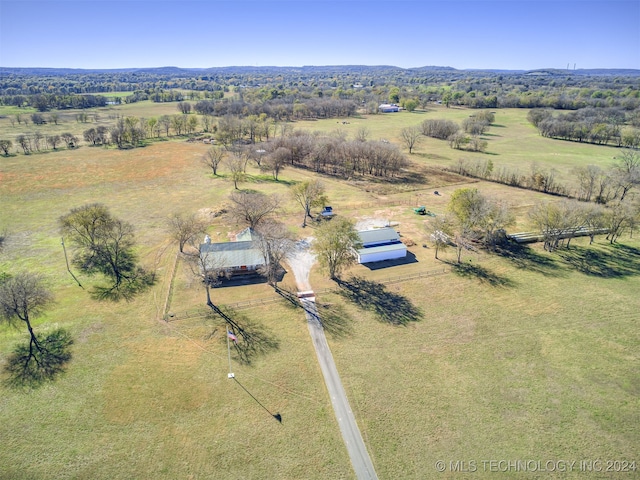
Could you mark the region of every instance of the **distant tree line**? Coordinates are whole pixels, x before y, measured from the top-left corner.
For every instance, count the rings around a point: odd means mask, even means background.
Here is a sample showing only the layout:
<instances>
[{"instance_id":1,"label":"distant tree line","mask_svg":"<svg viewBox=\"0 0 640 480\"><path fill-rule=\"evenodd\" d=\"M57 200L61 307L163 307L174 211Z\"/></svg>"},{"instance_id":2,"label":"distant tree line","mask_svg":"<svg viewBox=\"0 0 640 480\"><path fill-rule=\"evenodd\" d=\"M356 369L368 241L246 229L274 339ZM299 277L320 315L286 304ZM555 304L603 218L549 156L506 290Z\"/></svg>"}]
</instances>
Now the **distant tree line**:
<instances>
[{"instance_id":1,"label":"distant tree line","mask_svg":"<svg viewBox=\"0 0 640 480\"><path fill-rule=\"evenodd\" d=\"M530 111L527 118L538 130L541 135L546 137L572 141L605 145L623 146L634 148L640 148L640 110L625 111L620 108L584 108L571 112L554 115L552 111L544 109Z\"/></svg>"},{"instance_id":2,"label":"distant tree line","mask_svg":"<svg viewBox=\"0 0 640 480\"><path fill-rule=\"evenodd\" d=\"M4 105L22 107L31 107L41 112L56 109L60 110L67 109L83 109L107 106L107 97L99 95L82 95L68 94L64 95L56 94L46 94L24 95L20 94L18 95L6 95L0 96L0 102Z\"/></svg>"},{"instance_id":3,"label":"distant tree line","mask_svg":"<svg viewBox=\"0 0 640 480\"><path fill-rule=\"evenodd\" d=\"M292 105L305 99L330 98L352 101L370 111L381 102L399 103L409 111L438 101L447 106L457 105L483 109L508 108L545 108L575 110L587 107L599 108L619 107L629 111L640 108L640 91L636 76L622 72L614 75L585 75L567 71L515 72L468 72L451 69L403 69L392 67L348 67L304 67L296 69L233 67L202 72L176 69L153 69L145 71L59 73L22 69L3 69L0 81L0 100L6 105L45 105L49 108L69 108L70 103L79 102L78 108L84 108L85 101L71 97L114 92L135 92L119 100L129 102L147 99L158 102L211 99L221 99L225 92L232 92L236 98L253 105L276 100Z\"/></svg>"},{"instance_id":4,"label":"distant tree line","mask_svg":"<svg viewBox=\"0 0 640 480\"><path fill-rule=\"evenodd\" d=\"M487 142L479 137L486 132L495 119L495 113L486 111L479 111L467 118L463 120L461 126L451 120L439 119L428 119L423 121L419 127L420 132L425 136L448 141L451 148L462 150L481 152L485 151L487 147Z\"/></svg>"},{"instance_id":5,"label":"distant tree line","mask_svg":"<svg viewBox=\"0 0 640 480\"><path fill-rule=\"evenodd\" d=\"M559 182L556 177L556 171L552 168L546 169L535 163L531 163L529 172L525 173L516 168L504 166L497 168L491 160L483 159L459 159L452 169L456 173L475 178L479 178L521 188L525 188L550 194L572 197L582 201L603 204L613 203L626 200L630 192L640 187L640 154L634 149L625 149L618 155L614 164L608 168L602 168L596 165L587 165L578 167L573 170L575 180L572 187Z\"/></svg>"},{"instance_id":6,"label":"distant tree line","mask_svg":"<svg viewBox=\"0 0 640 480\"><path fill-rule=\"evenodd\" d=\"M301 131L293 131L285 135L276 137L267 142L259 144L260 149L265 151L261 161L265 162L266 168L284 168L284 166L291 166L310 169L316 172L347 178L358 176L395 177L407 166L407 160L397 147L387 142L362 139L349 140L341 136L327 136L311 134Z\"/></svg>"}]
</instances>

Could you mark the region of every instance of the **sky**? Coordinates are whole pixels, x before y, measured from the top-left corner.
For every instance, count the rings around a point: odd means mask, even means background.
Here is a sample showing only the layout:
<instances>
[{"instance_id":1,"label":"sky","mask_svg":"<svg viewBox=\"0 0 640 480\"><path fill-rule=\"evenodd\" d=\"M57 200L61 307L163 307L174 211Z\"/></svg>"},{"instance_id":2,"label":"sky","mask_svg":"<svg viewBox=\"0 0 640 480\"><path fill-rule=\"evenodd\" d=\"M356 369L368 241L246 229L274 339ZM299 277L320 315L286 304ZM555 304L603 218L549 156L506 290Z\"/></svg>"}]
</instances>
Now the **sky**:
<instances>
[{"instance_id":1,"label":"sky","mask_svg":"<svg viewBox=\"0 0 640 480\"><path fill-rule=\"evenodd\" d=\"M0 0L0 67L41 67L102 69L174 66L185 68L202 68L228 66L390 65L401 67L446 66L462 69L505 69L528 70L543 68L640 68L640 0L539 0L535 1L503 0L432 1L428 0L283 0L132 1L126 0Z\"/></svg>"}]
</instances>

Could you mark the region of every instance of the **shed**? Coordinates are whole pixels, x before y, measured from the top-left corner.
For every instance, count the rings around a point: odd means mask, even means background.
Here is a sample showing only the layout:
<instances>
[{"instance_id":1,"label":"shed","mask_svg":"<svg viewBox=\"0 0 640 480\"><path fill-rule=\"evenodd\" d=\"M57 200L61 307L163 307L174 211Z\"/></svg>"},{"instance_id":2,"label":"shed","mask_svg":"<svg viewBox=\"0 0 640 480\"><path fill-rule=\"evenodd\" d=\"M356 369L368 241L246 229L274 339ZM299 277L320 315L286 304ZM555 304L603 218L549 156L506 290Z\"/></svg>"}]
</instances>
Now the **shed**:
<instances>
[{"instance_id":1,"label":"shed","mask_svg":"<svg viewBox=\"0 0 640 480\"><path fill-rule=\"evenodd\" d=\"M399 106L395 104L381 104L379 107L379 111L383 113L386 113L399 112Z\"/></svg>"},{"instance_id":2,"label":"shed","mask_svg":"<svg viewBox=\"0 0 640 480\"><path fill-rule=\"evenodd\" d=\"M401 242L400 237L397 231L390 227L387 227L378 229L358 231L358 234L362 243L362 248L356 250L357 259L359 264L402 258L406 257L407 251L407 247Z\"/></svg>"},{"instance_id":3,"label":"shed","mask_svg":"<svg viewBox=\"0 0 640 480\"><path fill-rule=\"evenodd\" d=\"M380 245L392 243L400 243L400 237L397 231L391 227L385 227L369 230L357 231L361 242L365 248Z\"/></svg>"}]
</instances>

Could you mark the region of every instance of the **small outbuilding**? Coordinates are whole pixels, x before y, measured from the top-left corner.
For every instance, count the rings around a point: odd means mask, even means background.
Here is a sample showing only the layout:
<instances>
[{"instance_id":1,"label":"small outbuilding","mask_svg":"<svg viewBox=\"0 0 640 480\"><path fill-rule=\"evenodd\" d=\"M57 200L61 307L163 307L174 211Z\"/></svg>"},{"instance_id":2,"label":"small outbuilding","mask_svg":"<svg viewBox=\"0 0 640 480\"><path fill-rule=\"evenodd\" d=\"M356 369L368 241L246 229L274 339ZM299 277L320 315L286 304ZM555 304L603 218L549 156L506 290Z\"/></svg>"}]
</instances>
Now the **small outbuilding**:
<instances>
[{"instance_id":1,"label":"small outbuilding","mask_svg":"<svg viewBox=\"0 0 640 480\"><path fill-rule=\"evenodd\" d=\"M379 111L382 113L388 113L399 112L399 106L395 104L381 104L379 107Z\"/></svg>"},{"instance_id":2,"label":"small outbuilding","mask_svg":"<svg viewBox=\"0 0 640 480\"><path fill-rule=\"evenodd\" d=\"M357 258L359 264L402 258L407 256L407 247L401 241L398 233L394 228L388 227L377 229L358 231L362 247L356 250Z\"/></svg>"}]
</instances>

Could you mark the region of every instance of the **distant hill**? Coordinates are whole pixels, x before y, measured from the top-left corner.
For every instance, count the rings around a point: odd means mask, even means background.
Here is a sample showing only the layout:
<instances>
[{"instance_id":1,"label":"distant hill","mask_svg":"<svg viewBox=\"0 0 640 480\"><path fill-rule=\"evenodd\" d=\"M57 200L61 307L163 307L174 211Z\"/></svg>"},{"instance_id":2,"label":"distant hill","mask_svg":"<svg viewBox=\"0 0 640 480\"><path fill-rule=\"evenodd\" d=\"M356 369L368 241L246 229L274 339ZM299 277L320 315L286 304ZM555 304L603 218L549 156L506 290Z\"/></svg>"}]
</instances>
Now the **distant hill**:
<instances>
[{"instance_id":1,"label":"distant hill","mask_svg":"<svg viewBox=\"0 0 640 480\"><path fill-rule=\"evenodd\" d=\"M355 74L370 74L396 72L408 74L419 74L423 73L464 75L473 74L525 75L534 76L565 76L569 75L590 76L640 76L640 69L584 69L570 70L546 68L531 70L485 69L458 69L446 66L427 66L408 68L404 68L388 65L337 65L309 66L237 66L198 68L183 68L172 66L141 68L103 69L48 68L34 67L0 67L0 75L20 75L53 76L100 74L135 73L171 76L181 76L211 74L291 73L304 74L348 73Z\"/></svg>"}]
</instances>

